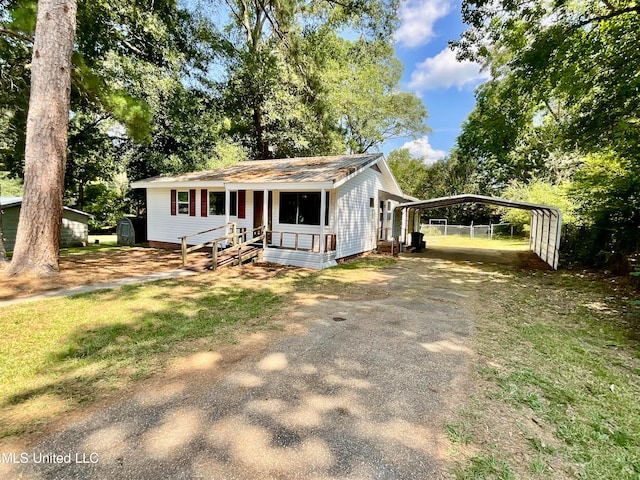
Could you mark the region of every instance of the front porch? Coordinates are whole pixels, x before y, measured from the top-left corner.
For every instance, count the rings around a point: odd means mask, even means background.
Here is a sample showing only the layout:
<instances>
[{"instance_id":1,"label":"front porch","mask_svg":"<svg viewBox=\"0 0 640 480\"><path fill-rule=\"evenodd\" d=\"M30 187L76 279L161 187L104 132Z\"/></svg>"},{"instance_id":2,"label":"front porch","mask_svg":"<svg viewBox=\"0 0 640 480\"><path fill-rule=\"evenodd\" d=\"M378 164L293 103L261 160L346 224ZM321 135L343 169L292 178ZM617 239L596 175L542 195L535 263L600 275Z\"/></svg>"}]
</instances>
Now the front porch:
<instances>
[{"instance_id":1,"label":"front porch","mask_svg":"<svg viewBox=\"0 0 640 480\"><path fill-rule=\"evenodd\" d=\"M265 236L262 228L247 230L243 228L238 228L236 223L231 222L223 226L207 231L181 237L182 262L185 267L188 262L187 255L192 252L210 249L210 262L202 268L214 270L221 266L238 264L259 256L265 261L314 269L323 269L336 265L336 245L337 241L335 233L324 233L281 231L267 231ZM195 245L188 241L189 237L202 237L203 233L211 235L211 239Z\"/></svg>"},{"instance_id":2,"label":"front porch","mask_svg":"<svg viewBox=\"0 0 640 480\"><path fill-rule=\"evenodd\" d=\"M268 231L263 256L264 261L316 269L323 269L336 265L336 233L314 233L283 231Z\"/></svg>"}]
</instances>

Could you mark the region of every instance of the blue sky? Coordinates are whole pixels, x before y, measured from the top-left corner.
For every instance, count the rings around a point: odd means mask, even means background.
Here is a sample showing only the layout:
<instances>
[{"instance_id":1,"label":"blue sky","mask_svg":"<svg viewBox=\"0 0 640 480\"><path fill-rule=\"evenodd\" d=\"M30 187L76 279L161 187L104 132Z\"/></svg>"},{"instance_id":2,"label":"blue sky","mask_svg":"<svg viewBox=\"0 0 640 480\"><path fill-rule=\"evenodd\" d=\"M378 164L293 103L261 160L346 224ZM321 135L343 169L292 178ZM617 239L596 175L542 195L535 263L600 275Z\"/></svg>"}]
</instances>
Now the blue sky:
<instances>
[{"instance_id":1,"label":"blue sky","mask_svg":"<svg viewBox=\"0 0 640 480\"><path fill-rule=\"evenodd\" d=\"M434 131L425 137L413 141L409 139L398 139L387 141L380 149L386 154L396 148L407 147L415 157L425 156L427 163L431 163L445 156L454 144L462 123L474 106L474 88L487 78L486 74L480 71L479 65L468 62L457 62L455 55L448 47L448 41L458 39L465 28L460 16L460 4L449 0L402 0L400 11L401 22L396 35L396 55L404 64L405 70L401 85L402 90L415 93L423 99L429 113L427 125Z\"/></svg>"}]
</instances>

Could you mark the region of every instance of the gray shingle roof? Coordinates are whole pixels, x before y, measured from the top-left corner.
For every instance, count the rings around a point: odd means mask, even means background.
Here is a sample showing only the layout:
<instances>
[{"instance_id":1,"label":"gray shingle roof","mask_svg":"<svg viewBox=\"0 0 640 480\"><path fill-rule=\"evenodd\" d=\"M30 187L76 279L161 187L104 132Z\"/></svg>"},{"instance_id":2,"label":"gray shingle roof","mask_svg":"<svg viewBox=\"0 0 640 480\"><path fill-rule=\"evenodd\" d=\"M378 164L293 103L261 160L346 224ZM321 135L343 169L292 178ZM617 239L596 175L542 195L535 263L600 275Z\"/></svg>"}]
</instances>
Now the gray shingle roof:
<instances>
[{"instance_id":1,"label":"gray shingle roof","mask_svg":"<svg viewBox=\"0 0 640 480\"><path fill-rule=\"evenodd\" d=\"M227 183L274 183L297 182L336 182L359 170L375 163L382 157L382 153L349 155L309 157L251 161L242 162L229 167L213 170L195 172L171 177L157 177L141 180L140 183L197 182L220 181Z\"/></svg>"}]
</instances>

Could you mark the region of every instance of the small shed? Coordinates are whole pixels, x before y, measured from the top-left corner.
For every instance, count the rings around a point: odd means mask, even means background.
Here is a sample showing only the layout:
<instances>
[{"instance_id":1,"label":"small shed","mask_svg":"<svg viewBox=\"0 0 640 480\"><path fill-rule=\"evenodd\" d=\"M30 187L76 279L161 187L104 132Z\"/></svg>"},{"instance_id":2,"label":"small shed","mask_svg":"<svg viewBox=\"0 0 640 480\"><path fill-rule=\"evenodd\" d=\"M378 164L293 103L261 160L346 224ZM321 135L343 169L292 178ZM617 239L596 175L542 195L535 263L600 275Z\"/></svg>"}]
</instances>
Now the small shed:
<instances>
[{"instance_id":1,"label":"small shed","mask_svg":"<svg viewBox=\"0 0 640 480\"><path fill-rule=\"evenodd\" d=\"M138 243L147 242L146 229L146 219L137 217L123 217L118 223L116 230L118 245L123 245L132 246Z\"/></svg>"},{"instance_id":2,"label":"small shed","mask_svg":"<svg viewBox=\"0 0 640 480\"><path fill-rule=\"evenodd\" d=\"M61 247L86 246L88 242L88 220L92 217L88 213L70 208L64 206L63 213L61 236ZM0 197L0 218L4 240L4 246L7 251L12 251L14 248L22 199L21 197Z\"/></svg>"}]
</instances>

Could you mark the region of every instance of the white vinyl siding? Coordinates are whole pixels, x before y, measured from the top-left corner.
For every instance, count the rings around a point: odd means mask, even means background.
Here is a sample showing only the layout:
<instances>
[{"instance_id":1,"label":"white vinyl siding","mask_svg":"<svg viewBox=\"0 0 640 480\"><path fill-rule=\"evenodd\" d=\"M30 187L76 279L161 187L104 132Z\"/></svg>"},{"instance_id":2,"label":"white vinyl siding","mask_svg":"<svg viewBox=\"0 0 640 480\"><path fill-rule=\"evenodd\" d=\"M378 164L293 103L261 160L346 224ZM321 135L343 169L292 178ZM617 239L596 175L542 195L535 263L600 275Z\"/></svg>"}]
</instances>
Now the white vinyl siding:
<instances>
[{"instance_id":1,"label":"white vinyl siding","mask_svg":"<svg viewBox=\"0 0 640 480\"><path fill-rule=\"evenodd\" d=\"M180 237L186 235L225 225L225 215L216 215L202 217L200 209L201 189L196 190L196 216L182 215L171 215L171 188L147 188L147 236L149 241L180 244ZM250 230L253 228L253 195L246 194L246 219L240 219L232 218L233 221L237 220L238 228L246 228ZM210 233L188 238L188 244L196 244L205 242L225 234L221 229ZM213 190L203 187L202 189Z\"/></svg>"},{"instance_id":2,"label":"white vinyl siding","mask_svg":"<svg viewBox=\"0 0 640 480\"><path fill-rule=\"evenodd\" d=\"M340 187L337 196L337 247L336 258L341 258L373 250L376 246L377 222L377 214L371 216L370 198L374 199L373 204L377 211L378 201L378 190L382 188L381 174L373 169L367 169Z\"/></svg>"}]
</instances>

